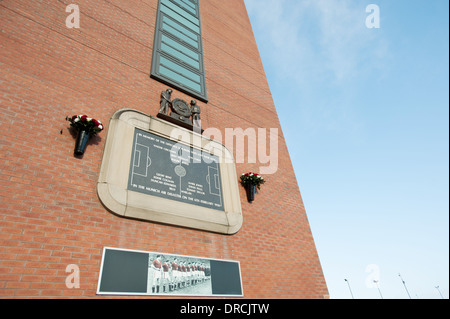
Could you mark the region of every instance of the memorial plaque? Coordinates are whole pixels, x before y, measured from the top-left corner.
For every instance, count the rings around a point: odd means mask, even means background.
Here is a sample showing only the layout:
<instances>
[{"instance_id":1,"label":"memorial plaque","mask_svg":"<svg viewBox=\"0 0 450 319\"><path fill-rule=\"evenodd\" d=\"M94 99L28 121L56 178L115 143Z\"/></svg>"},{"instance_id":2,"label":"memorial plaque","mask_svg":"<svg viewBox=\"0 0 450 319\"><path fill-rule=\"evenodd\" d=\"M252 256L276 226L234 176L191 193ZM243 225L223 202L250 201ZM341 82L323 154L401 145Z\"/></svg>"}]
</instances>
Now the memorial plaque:
<instances>
[{"instance_id":1,"label":"memorial plaque","mask_svg":"<svg viewBox=\"0 0 450 319\"><path fill-rule=\"evenodd\" d=\"M128 190L178 201L220 211L224 211L219 162L218 157L154 134L136 128L135 130L128 183Z\"/></svg>"},{"instance_id":2,"label":"memorial plaque","mask_svg":"<svg viewBox=\"0 0 450 319\"><path fill-rule=\"evenodd\" d=\"M243 220L236 167L232 153L222 144L162 119L129 109L123 109L117 111L111 118L97 186L97 193L103 205L111 212L121 217L230 235L237 233L242 228Z\"/></svg>"}]
</instances>

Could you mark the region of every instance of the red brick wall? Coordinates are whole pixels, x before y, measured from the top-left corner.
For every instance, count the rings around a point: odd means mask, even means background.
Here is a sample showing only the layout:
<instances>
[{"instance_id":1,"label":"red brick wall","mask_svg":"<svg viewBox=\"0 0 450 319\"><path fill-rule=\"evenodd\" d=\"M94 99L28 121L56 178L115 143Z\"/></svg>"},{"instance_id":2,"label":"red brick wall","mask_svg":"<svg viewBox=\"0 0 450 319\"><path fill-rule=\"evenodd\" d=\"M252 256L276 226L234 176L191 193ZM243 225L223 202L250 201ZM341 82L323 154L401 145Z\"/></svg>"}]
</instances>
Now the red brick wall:
<instances>
[{"instance_id":1,"label":"red brick wall","mask_svg":"<svg viewBox=\"0 0 450 319\"><path fill-rule=\"evenodd\" d=\"M267 181L252 204L248 204L243 187L241 193L244 224L238 235L228 236L121 218L105 210L97 196L96 187L110 116L120 108L132 108L155 116L159 108L159 94L168 87L149 78L157 0L78 0L2 0L0 4L0 236L0 297L95 297L103 246L223 259L240 260L244 293L247 298L321 298L328 293L297 183L244 4L242 0L200 0L207 85L209 104L201 103L203 126L219 128L223 133L225 128L279 128L279 168L276 174L265 176ZM74 139L65 116L83 113L105 122L105 131L91 141L83 158L73 157ZM80 6L80 29L68 29L64 23L68 14L65 9L71 2ZM66 266L76 264L80 270L80 289L66 288ZM261 164L237 164L236 179L244 172L257 171ZM173 97L191 100L188 96L175 91Z\"/></svg>"}]
</instances>

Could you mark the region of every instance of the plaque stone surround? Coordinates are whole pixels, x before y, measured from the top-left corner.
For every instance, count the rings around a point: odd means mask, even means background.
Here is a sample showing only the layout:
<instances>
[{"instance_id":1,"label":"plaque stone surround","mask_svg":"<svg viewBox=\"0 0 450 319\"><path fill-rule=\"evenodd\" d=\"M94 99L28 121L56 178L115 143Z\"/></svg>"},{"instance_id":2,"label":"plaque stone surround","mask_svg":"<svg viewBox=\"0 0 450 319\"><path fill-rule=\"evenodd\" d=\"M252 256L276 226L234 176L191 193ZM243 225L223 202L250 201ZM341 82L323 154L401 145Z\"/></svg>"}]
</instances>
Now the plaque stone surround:
<instances>
[{"instance_id":1,"label":"plaque stone surround","mask_svg":"<svg viewBox=\"0 0 450 319\"><path fill-rule=\"evenodd\" d=\"M98 196L105 207L110 211L120 216L226 234L238 233L243 221L235 164L232 154L220 143L203 137L199 134L162 120L131 109L123 109L116 112L111 118L97 188Z\"/></svg>"}]
</instances>

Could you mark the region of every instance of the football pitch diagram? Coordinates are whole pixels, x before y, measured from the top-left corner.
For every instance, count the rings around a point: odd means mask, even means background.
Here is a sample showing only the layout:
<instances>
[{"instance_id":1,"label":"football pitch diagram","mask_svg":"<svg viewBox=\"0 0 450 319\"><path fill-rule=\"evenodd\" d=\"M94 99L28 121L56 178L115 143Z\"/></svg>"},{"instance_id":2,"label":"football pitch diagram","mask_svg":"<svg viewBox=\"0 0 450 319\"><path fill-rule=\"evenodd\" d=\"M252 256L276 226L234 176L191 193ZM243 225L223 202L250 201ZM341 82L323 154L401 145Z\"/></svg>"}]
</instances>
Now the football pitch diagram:
<instances>
[{"instance_id":1,"label":"football pitch diagram","mask_svg":"<svg viewBox=\"0 0 450 319\"><path fill-rule=\"evenodd\" d=\"M128 189L134 191L150 195L163 197L217 210L224 211L221 185L220 166L218 157L210 154L204 154L199 150L185 146L181 146L175 142L160 136L136 129L131 160Z\"/></svg>"}]
</instances>

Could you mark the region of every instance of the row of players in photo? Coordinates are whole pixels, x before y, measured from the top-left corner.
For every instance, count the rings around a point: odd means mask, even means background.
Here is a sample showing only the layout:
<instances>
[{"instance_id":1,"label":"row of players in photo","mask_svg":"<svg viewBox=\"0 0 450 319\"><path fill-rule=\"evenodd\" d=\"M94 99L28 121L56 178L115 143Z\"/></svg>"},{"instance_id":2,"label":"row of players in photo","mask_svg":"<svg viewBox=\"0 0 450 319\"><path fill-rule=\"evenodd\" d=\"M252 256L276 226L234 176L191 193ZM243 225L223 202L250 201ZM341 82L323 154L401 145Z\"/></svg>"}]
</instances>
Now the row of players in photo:
<instances>
[{"instance_id":1,"label":"row of players in photo","mask_svg":"<svg viewBox=\"0 0 450 319\"><path fill-rule=\"evenodd\" d=\"M208 264L200 261L192 261L182 260L181 258L163 259L163 255L157 255L150 263L148 277L148 293L156 294L159 293L169 293L176 290L196 285L210 279L210 269Z\"/></svg>"}]
</instances>

